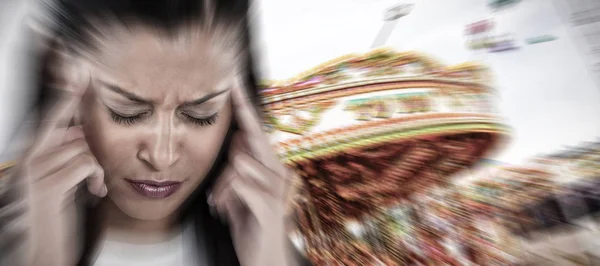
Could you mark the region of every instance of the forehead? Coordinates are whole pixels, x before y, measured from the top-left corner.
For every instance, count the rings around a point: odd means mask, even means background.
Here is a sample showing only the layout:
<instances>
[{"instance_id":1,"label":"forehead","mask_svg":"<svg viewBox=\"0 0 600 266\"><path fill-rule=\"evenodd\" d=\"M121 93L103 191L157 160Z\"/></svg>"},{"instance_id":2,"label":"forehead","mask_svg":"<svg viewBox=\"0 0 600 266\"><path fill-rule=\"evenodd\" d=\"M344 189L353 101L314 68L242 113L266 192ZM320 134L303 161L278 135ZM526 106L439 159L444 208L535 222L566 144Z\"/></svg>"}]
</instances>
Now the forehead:
<instances>
[{"instance_id":1,"label":"forehead","mask_svg":"<svg viewBox=\"0 0 600 266\"><path fill-rule=\"evenodd\" d=\"M207 35L201 28L182 28L173 33L167 34L163 31L147 26L138 25L125 28L112 26L104 30L102 37L96 37L97 49L94 53L92 62L102 75L120 85L135 89L142 89L146 92L161 92L160 88L167 88L171 91L193 92L203 88L209 89L229 78L233 77L238 64L236 48L227 45L226 39L216 33Z\"/></svg>"}]
</instances>

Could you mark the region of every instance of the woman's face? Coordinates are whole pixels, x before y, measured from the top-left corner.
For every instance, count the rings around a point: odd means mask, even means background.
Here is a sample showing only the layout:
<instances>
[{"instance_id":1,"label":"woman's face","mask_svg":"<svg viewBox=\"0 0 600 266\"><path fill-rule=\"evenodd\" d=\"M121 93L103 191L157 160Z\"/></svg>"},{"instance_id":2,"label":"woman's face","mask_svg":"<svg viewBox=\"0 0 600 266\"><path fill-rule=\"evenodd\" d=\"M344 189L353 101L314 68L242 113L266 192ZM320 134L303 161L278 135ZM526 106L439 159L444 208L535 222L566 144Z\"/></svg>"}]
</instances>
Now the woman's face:
<instances>
[{"instance_id":1,"label":"woman's face","mask_svg":"<svg viewBox=\"0 0 600 266\"><path fill-rule=\"evenodd\" d=\"M105 171L105 181L108 188L108 196L118 208L131 217L146 220L161 219L173 214L182 203L201 183L212 166L225 138L232 118L230 91L234 83L236 64L234 48L228 48L199 30L183 30L173 36L167 36L149 27L138 26L124 30L112 29L106 31L104 36L111 37L97 40L99 49L90 55L92 82L83 100L81 114L87 139L92 151Z\"/></svg>"}]
</instances>

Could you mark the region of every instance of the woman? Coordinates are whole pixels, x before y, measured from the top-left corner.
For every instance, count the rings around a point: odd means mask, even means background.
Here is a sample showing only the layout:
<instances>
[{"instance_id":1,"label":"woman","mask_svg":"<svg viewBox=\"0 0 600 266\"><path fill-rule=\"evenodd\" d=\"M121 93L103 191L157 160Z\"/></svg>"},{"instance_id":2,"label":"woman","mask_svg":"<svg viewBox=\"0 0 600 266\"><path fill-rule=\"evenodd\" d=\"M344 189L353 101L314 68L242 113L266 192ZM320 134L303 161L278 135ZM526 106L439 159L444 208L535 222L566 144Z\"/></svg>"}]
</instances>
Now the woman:
<instances>
[{"instance_id":1,"label":"woman","mask_svg":"<svg viewBox=\"0 0 600 266\"><path fill-rule=\"evenodd\" d=\"M48 110L33 145L12 176L24 185L28 207L23 228L26 237L21 250L25 265L265 265L291 265L286 243L284 211L291 175L270 149L255 108L256 89L251 64L246 1L222 0L137 1L113 0L63 0L50 4L53 46L45 53L41 66L42 110Z\"/></svg>"}]
</instances>

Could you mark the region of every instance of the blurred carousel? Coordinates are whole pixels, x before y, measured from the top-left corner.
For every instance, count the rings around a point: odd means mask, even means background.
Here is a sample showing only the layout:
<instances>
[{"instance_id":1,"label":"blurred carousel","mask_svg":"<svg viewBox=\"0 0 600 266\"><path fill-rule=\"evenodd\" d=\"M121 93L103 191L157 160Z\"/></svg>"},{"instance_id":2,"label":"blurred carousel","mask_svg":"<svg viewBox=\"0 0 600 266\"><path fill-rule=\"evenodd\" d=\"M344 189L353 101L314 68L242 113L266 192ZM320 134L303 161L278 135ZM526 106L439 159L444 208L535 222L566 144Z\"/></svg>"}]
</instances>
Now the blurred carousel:
<instances>
[{"instance_id":1,"label":"blurred carousel","mask_svg":"<svg viewBox=\"0 0 600 266\"><path fill-rule=\"evenodd\" d=\"M587 240L595 238L600 219L600 142L587 144L554 154L536 157L524 166L514 166L500 165L489 171L487 176L462 185L453 191L460 194L460 200L456 206L465 214L462 222L456 225L468 228L461 244L470 248L472 261L479 265L597 265L600 260L600 252L592 245L585 244ZM564 244L570 239L578 238L580 245Z\"/></svg>"},{"instance_id":2,"label":"blurred carousel","mask_svg":"<svg viewBox=\"0 0 600 266\"><path fill-rule=\"evenodd\" d=\"M377 49L368 53L344 56L322 64L289 80L265 83L262 87L262 103L265 114L265 126L278 153L287 164L296 169L300 177L297 181L298 194L291 210L297 221L290 229L290 236L300 250L317 265L404 265L415 257L397 235L417 234L423 239L435 237L435 232L403 225L403 217L415 217L407 214L419 197L432 188L443 188L450 185L451 177L475 164L479 159L499 146L508 134L508 128L502 124L493 106L494 92L490 85L491 79L490 72L485 67L470 63L447 67L424 55L413 52L398 52L388 49ZM427 251L437 255L436 247L430 246Z\"/></svg>"}]
</instances>

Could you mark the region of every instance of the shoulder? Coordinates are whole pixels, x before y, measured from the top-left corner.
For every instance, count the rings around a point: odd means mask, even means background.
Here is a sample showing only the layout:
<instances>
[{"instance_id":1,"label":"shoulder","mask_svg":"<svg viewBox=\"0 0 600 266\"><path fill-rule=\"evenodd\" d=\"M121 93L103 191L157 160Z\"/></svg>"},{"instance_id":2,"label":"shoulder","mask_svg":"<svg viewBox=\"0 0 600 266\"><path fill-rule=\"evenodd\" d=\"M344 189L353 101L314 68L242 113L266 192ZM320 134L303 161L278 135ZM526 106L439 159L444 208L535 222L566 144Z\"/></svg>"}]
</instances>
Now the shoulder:
<instances>
[{"instance_id":1,"label":"shoulder","mask_svg":"<svg viewBox=\"0 0 600 266\"><path fill-rule=\"evenodd\" d=\"M21 253L23 250L21 246L24 242L22 241L25 237L26 223L22 223L26 209L26 202L22 200L21 194L14 184L11 172L14 168L15 162L9 162L7 163L0 163L0 246L3 247L0 251L0 265L20 265L22 257Z\"/></svg>"},{"instance_id":2,"label":"shoulder","mask_svg":"<svg viewBox=\"0 0 600 266\"><path fill-rule=\"evenodd\" d=\"M15 162L11 162L9 163L4 163L0 164L0 224L3 218L12 212L17 206L21 206L21 187L18 181L15 177L13 173ZM11 209L11 212L7 211Z\"/></svg>"},{"instance_id":3,"label":"shoulder","mask_svg":"<svg viewBox=\"0 0 600 266\"><path fill-rule=\"evenodd\" d=\"M0 199L2 199L6 194L12 186L10 185L14 182L10 182L13 181L11 177L12 170L14 170L14 166L16 165L16 162L12 161L10 162L4 162L0 163Z\"/></svg>"},{"instance_id":4,"label":"shoulder","mask_svg":"<svg viewBox=\"0 0 600 266\"><path fill-rule=\"evenodd\" d=\"M5 179L3 177L7 176L11 169L13 169L16 164L16 162L15 161L12 161L8 162L0 162L0 180L1 180Z\"/></svg>"},{"instance_id":5,"label":"shoulder","mask_svg":"<svg viewBox=\"0 0 600 266\"><path fill-rule=\"evenodd\" d=\"M8 162L0 162L0 200L9 191L12 186L12 182L11 174L15 168L16 162L12 161Z\"/></svg>"}]
</instances>

